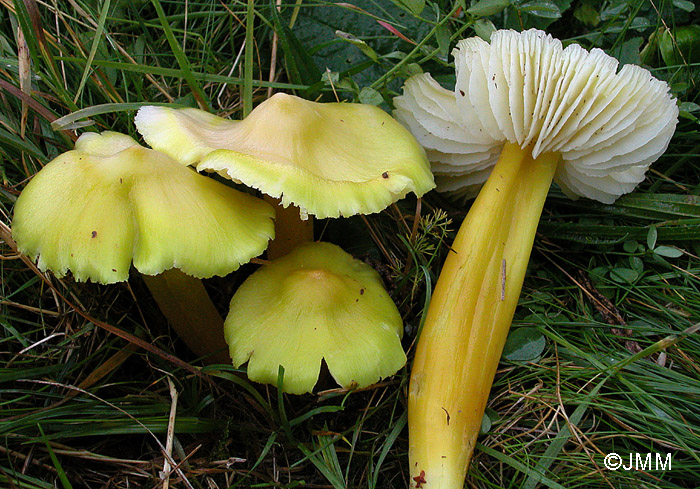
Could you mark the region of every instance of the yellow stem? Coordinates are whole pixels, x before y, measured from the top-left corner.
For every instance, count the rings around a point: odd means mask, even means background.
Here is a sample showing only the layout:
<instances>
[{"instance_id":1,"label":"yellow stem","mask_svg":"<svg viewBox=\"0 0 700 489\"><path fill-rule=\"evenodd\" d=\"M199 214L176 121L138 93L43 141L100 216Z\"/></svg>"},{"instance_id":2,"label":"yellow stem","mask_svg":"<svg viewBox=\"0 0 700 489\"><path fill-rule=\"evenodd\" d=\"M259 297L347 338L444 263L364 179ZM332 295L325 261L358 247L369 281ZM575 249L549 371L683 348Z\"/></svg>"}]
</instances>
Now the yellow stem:
<instances>
[{"instance_id":1,"label":"yellow stem","mask_svg":"<svg viewBox=\"0 0 700 489\"><path fill-rule=\"evenodd\" d=\"M544 154L533 160L530 148L522 149L514 144L506 143L499 160L464 221L453 244L436 285L417 347L411 375L409 394L409 454L412 485L428 489L461 489L480 427L488 396L518 300L542 208L559 159L559 154Z\"/></svg>"},{"instance_id":2,"label":"yellow stem","mask_svg":"<svg viewBox=\"0 0 700 489\"><path fill-rule=\"evenodd\" d=\"M192 352L204 358L206 363L218 363L229 364L231 361L223 334L223 320L208 295L201 280L187 275L176 269L171 269L155 276L143 275L144 281L171 326Z\"/></svg>"},{"instance_id":3,"label":"yellow stem","mask_svg":"<svg viewBox=\"0 0 700 489\"><path fill-rule=\"evenodd\" d=\"M275 238L270 241L267 250L267 259L272 260L284 256L297 247L304 243L313 241L313 217L309 216L305 221L300 218L300 211L298 207L291 205L285 208L280 204L280 200L264 195L264 200L274 206L276 211L275 222Z\"/></svg>"}]
</instances>

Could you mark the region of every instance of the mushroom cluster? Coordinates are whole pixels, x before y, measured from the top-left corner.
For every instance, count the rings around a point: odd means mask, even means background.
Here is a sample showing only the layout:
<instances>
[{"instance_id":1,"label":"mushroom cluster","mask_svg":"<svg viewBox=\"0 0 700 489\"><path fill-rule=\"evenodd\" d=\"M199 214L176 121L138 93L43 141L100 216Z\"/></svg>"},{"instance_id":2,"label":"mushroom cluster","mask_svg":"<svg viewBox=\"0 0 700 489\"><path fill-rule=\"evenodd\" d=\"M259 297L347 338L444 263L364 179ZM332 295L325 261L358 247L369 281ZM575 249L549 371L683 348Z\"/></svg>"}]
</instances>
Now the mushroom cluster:
<instances>
[{"instance_id":1,"label":"mushroom cluster","mask_svg":"<svg viewBox=\"0 0 700 489\"><path fill-rule=\"evenodd\" d=\"M587 51L575 43L564 48L561 42L536 29L520 33L506 30L494 32L490 44L477 37L460 41L453 53L457 74L454 92L444 89L426 73L407 80L403 95L395 99L396 115L426 148L435 172L438 190L464 198L478 194L457 234L434 291L416 352L409 389L409 454L411 475L416 487L451 489L461 488L477 437L487 398L519 297L539 218L553 179L570 197L584 196L609 204L641 182L649 165L665 151L677 124L678 108L666 85L638 66L626 65L619 70L617 61L598 49Z\"/></svg>"},{"instance_id":2,"label":"mushroom cluster","mask_svg":"<svg viewBox=\"0 0 700 489\"><path fill-rule=\"evenodd\" d=\"M169 321L192 350L217 362L228 361L214 353L225 348L222 320L197 278L225 275L264 251L274 233L274 209L262 200L201 175L186 166L191 164L260 190L277 199L286 207L294 203L298 223L309 214L327 218L379 211L412 191L419 196L435 186L424 150L404 127L377 107L358 104L322 104L279 93L263 103L242 121L230 121L199 110L144 107L136 116L136 125L154 150L145 148L128 136L112 132L82 134L74 149L53 160L33 178L17 201L12 231L21 252L38 259L39 267L61 276L70 271L76 279L110 283L127 279L131 264L144 275L144 279ZM232 300L232 309L226 321L226 339L236 367L247 361L251 379L276 384L279 365L285 367L284 391L297 393L310 392L317 380L322 359L326 361L334 378L345 387L364 387L396 372L407 361L401 345L402 320L376 272L337 247L326 243L305 243L313 240L306 227L301 236L292 224L281 256L248 278ZM272 332L272 342L263 332Z\"/></svg>"},{"instance_id":3,"label":"mushroom cluster","mask_svg":"<svg viewBox=\"0 0 700 489\"><path fill-rule=\"evenodd\" d=\"M317 380L322 358L333 376L343 387L364 387L396 372L407 360L400 344L401 322L397 310L371 269L340 249L325 243L308 244L314 239L307 223L309 216L324 218L376 213L413 191L419 197L435 186L424 150L404 127L379 108L362 104L313 102L279 92L255 108L244 120L232 121L199 110L146 106L134 118L139 131L150 146L202 171L209 171L256 189L277 200L276 239L266 255L274 260L247 279L234 296L226 323L226 337L236 367L248 361L248 378L277 385L279 364L284 367L284 391L294 393L310 392ZM371 292L358 298L356 289Z\"/></svg>"}]
</instances>

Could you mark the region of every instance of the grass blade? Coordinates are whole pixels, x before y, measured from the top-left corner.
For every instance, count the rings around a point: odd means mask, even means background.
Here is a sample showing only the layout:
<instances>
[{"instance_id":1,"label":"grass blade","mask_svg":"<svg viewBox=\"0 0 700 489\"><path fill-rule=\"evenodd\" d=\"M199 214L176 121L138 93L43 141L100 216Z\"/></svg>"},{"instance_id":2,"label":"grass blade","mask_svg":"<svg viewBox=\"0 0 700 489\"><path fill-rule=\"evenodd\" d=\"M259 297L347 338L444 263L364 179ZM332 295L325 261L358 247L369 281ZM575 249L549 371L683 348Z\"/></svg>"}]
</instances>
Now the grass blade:
<instances>
[{"instance_id":1,"label":"grass blade","mask_svg":"<svg viewBox=\"0 0 700 489\"><path fill-rule=\"evenodd\" d=\"M253 87L253 65L254 43L253 39L255 14L254 7L254 0L248 0L247 4L246 19L246 33L245 40L244 63L243 103L243 118L247 117L253 109L252 97Z\"/></svg>"},{"instance_id":2,"label":"grass blade","mask_svg":"<svg viewBox=\"0 0 700 489\"><path fill-rule=\"evenodd\" d=\"M165 34L171 49L176 58L183 76L193 95L201 108L205 110L209 110L210 106L206 96L194 77L189 60L183 51L175 38L174 34L159 0L151 0L152 3L156 10Z\"/></svg>"},{"instance_id":3,"label":"grass blade","mask_svg":"<svg viewBox=\"0 0 700 489\"><path fill-rule=\"evenodd\" d=\"M111 3L111 0L104 0L98 21L98 24L96 29L91 47L83 72L78 89L76 90L73 102L76 103L80 97L89 76L93 60L103 36L107 15L109 11Z\"/></svg>"}]
</instances>

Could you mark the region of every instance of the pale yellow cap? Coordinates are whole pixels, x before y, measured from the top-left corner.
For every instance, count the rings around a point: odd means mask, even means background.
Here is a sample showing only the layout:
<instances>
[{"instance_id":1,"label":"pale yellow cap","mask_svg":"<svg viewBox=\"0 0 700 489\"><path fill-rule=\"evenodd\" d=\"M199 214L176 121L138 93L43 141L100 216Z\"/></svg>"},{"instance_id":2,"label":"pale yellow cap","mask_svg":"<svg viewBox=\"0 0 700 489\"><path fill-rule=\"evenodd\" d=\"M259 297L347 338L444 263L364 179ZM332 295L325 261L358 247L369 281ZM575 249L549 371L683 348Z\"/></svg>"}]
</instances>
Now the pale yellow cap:
<instances>
[{"instance_id":1,"label":"pale yellow cap","mask_svg":"<svg viewBox=\"0 0 700 489\"><path fill-rule=\"evenodd\" d=\"M82 134L74 149L57 157L34 176L17 200L12 226L14 238L21 253L37 258L39 268L62 276L71 271L76 280L110 283L126 280L132 259L136 269L145 274L154 275L171 268L177 268L188 274L200 278L227 274L263 252L274 233L274 209L261 200L228 187L179 164L164 154L143 147L127 135L112 132Z\"/></svg>"},{"instance_id":2,"label":"pale yellow cap","mask_svg":"<svg viewBox=\"0 0 700 489\"><path fill-rule=\"evenodd\" d=\"M333 378L343 387L365 387L397 372L407 361L400 341L403 325L399 312L386 291L377 272L365 263L355 259L337 246L329 243L318 242L305 244L257 271L244 282L233 297L224 332L235 367L248 362L247 372L250 380L277 385L279 365L284 367L283 390L295 394L311 392L318 379L322 359L326 362Z\"/></svg>"},{"instance_id":3,"label":"pale yellow cap","mask_svg":"<svg viewBox=\"0 0 700 489\"><path fill-rule=\"evenodd\" d=\"M257 107L242 121L227 120L196 109L177 109L149 106L141 108L135 119L137 127L149 145L188 165L197 164L197 170L213 171L280 199L285 207L290 204L298 206L303 214L310 214L321 218L376 213L413 191L419 197L434 187L433 177L424 151L411 134L388 114L375 106L346 103L314 103L289 94L278 93Z\"/></svg>"}]
</instances>

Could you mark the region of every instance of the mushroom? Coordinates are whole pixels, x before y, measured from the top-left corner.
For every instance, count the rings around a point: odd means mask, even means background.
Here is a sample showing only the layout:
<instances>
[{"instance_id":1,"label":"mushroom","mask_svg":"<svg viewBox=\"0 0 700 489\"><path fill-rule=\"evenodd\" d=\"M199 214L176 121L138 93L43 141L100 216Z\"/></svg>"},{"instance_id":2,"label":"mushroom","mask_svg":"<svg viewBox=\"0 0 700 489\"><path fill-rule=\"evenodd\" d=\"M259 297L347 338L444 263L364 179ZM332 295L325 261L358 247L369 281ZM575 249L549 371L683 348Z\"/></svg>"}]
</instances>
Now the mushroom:
<instances>
[{"instance_id":1,"label":"mushroom","mask_svg":"<svg viewBox=\"0 0 700 489\"><path fill-rule=\"evenodd\" d=\"M39 171L24 189L16 203L12 225L12 234L21 252L38 260L38 267L43 271L50 269L60 278L70 271L78 282L89 280L105 284L127 280L131 262L141 274L152 275L146 282L167 318L195 353L202 355L225 347L222 333L223 322L199 280L195 279L228 274L264 251L268 241L274 234L274 209L259 199L233 189L182 166L164 154L142 147L129 136L114 132L82 134L73 149L59 156Z\"/></svg>"},{"instance_id":2,"label":"mushroom","mask_svg":"<svg viewBox=\"0 0 700 489\"><path fill-rule=\"evenodd\" d=\"M365 387L393 374L405 364L406 358L400 342L403 326L402 319L394 303L385 290L379 275L373 268L351 256L336 245L321 242L303 244L288 254L262 266L242 284L232 299L224 330L235 368L248 361L247 372L250 380L277 385L279 366L284 366L283 391L295 394L311 392L318 378L322 360L326 362L330 373L341 386L348 388Z\"/></svg>"},{"instance_id":3,"label":"mushroom","mask_svg":"<svg viewBox=\"0 0 700 489\"><path fill-rule=\"evenodd\" d=\"M540 214L553 179L570 198L582 196L609 203L641 182L647 169L667 148L677 122L678 108L666 85L638 66L626 65L618 71L618 62L597 48L589 52L574 43L563 49L561 42L536 29L520 33L504 30L494 32L490 44L476 37L460 41L454 51L457 76L454 92L443 89L427 73L407 80L403 95L395 99L396 115L426 148L434 166L438 189L466 199L485 181L457 235L438 279L416 350L409 388L409 453L411 477L417 488L461 488L476 440L488 396L522 286Z\"/></svg>"},{"instance_id":4,"label":"mushroom","mask_svg":"<svg viewBox=\"0 0 700 489\"><path fill-rule=\"evenodd\" d=\"M177 109L147 106L140 109L135 120L138 129L148 144L185 164L197 164L197 170L213 171L257 189L279 201L284 208L293 205L299 209L285 214L278 212L276 246L280 247L279 251L268 250L268 257L281 256L301 242L313 240L313 236L308 227L304 234L299 234L299 229L310 214L322 218L376 213L412 191L419 197L435 186L424 151L408 131L381 109L369 105L345 103L316 103L283 93L278 93L259 105L242 121L232 121L195 109ZM279 227L284 218L294 218L295 222L286 224L290 231Z\"/></svg>"}]
</instances>

